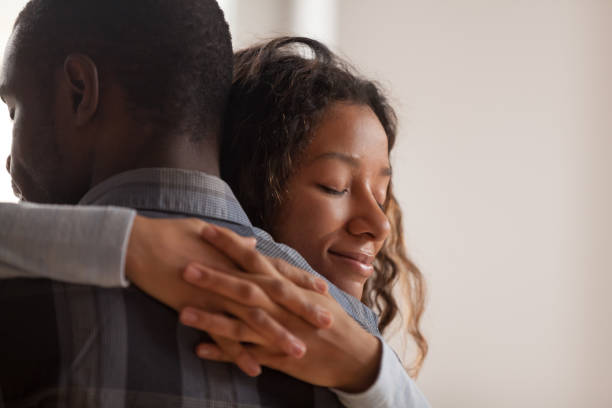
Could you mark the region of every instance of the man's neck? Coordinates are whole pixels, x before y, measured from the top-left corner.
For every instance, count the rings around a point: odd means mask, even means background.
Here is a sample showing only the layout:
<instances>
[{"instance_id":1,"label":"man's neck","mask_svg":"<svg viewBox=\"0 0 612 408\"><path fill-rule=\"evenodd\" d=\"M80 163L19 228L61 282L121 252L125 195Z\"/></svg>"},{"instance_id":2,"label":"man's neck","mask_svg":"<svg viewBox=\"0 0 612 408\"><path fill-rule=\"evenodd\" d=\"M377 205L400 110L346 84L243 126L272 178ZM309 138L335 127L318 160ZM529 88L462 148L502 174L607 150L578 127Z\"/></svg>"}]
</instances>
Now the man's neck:
<instances>
[{"instance_id":1,"label":"man's neck","mask_svg":"<svg viewBox=\"0 0 612 408\"><path fill-rule=\"evenodd\" d=\"M134 161L130 169L158 167L163 168L175 168L199 171L219 177L220 173L218 147L203 144L184 143L171 146L167 146L161 149L139 157Z\"/></svg>"},{"instance_id":2,"label":"man's neck","mask_svg":"<svg viewBox=\"0 0 612 408\"><path fill-rule=\"evenodd\" d=\"M110 177L123 172L140 168L176 168L203 172L218 177L220 172L218 148L215 143L204 141L197 143L182 141L183 142L163 145L159 144L157 148L151 149L146 148L142 145L138 148L128 149L117 155L114 160L103 160L103 164L111 164L104 166L99 166L94 170L90 188Z\"/></svg>"}]
</instances>

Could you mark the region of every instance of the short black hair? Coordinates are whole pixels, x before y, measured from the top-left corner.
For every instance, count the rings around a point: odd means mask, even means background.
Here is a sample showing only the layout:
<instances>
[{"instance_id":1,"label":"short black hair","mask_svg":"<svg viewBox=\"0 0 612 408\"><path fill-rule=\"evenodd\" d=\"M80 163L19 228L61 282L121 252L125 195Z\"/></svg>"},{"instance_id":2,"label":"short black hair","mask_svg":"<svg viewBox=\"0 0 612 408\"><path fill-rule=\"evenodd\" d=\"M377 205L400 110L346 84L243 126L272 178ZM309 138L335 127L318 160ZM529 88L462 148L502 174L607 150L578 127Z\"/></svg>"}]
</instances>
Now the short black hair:
<instances>
[{"instance_id":1,"label":"short black hair","mask_svg":"<svg viewBox=\"0 0 612 408\"><path fill-rule=\"evenodd\" d=\"M150 123L163 134L168 132L185 133L197 141L210 132L217 136L220 131L232 77L232 49L230 32L222 11L215 0L31 0L22 11L15 22L17 55L32 68L39 78L50 79L55 70L71 52L89 55L98 67L102 88L106 81L115 81L124 89L132 113L146 123Z\"/></svg>"}]
</instances>

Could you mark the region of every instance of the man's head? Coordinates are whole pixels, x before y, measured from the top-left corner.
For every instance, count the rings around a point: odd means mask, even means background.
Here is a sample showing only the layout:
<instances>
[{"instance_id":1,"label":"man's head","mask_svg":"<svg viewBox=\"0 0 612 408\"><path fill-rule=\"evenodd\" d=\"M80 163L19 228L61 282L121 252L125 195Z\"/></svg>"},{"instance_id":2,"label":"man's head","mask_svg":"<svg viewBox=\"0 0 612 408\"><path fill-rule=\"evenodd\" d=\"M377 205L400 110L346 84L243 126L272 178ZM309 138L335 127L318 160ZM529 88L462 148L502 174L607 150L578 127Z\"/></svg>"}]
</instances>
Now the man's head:
<instances>
[{"instance_id":1,"label":"man's head","mask_svg":"<svg viewBox=\"0 0 612 408\"><path fill-rule=\"evenodd\" d=\"M31 0L18 17L5 54L0 84L0 94L7 105L14 123L10 170L16 187L27 201L74 203L95 183L117 172L144 165L164 165L164 151L178 162L183 152L197 151L202 142L215 147L231 82L232 66L231 37L223 15L215 0Z\"/></svg>"}]
</instances>

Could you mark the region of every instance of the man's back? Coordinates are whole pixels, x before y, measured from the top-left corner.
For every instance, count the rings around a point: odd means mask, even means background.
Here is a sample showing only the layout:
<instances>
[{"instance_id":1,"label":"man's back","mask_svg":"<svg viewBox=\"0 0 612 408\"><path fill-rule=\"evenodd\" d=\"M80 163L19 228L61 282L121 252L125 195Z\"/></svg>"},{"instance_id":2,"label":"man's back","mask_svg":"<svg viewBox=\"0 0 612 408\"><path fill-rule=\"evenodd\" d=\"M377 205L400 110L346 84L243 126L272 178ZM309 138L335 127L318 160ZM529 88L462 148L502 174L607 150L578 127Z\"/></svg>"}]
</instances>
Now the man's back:
<instances>
[{"instance_id":1,"label":"man's back","mask_svg":"<svg viewBox=\"0 0 612 408\"><path fill-rule=\"evenodd\" d=\"M7 406L133 407L202 406L273 406L286 407L339 406L336 398L329 390L309 385L272 370L267 370L258 378L250 378L231 364L203 362L193 352L195 345L204 338L202 334L178 323L176 313L134 287L123 289L104 289L39 280L13 280L0 282L0 331L1 362L0 385ZM162 170L138 170L118 176L93 189L84 199L85 204L110 204L134 207L149 216L198 216L212 222L218 222L244 234L258 235L260 249L267 254L282 257L302 266L306 263L293 251L272 242L265 233L252 228L230 191L221 180L200 173L166 169ZM365 326L375 331L374 316L356 300L332 288L332 294Z\"/></svg>"}]
</instances>

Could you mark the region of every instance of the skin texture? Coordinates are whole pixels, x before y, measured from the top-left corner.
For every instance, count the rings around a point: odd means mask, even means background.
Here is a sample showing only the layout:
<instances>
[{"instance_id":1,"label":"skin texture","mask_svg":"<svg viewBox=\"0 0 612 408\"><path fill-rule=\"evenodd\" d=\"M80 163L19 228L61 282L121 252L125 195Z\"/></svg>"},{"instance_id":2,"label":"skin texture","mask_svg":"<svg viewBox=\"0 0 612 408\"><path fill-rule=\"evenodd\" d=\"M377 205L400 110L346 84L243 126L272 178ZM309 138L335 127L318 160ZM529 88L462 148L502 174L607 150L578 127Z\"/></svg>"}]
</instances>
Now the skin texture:
<instances>
[{"instance_id":1,"label":"skin texture","mask_svg":"<svg viewBox=\"0 0 612 408\"><path fill-rule=\"evenodd\" d=\"M300 160L299 167L288 181L286 199L274 224L273 235L277 241L287 244L300 252L312 267L346 292L361 299L364 284L373 272L372 263L390 230L390 225L382 209L391 175L386 134L375 114L367 106L337 103L329 108L315 132L312 140Z\"/></svg>"}]
</instances>

